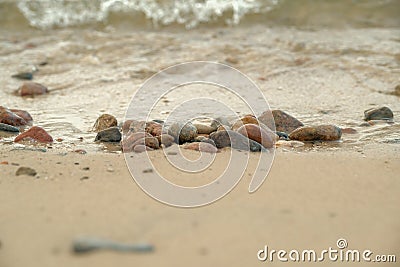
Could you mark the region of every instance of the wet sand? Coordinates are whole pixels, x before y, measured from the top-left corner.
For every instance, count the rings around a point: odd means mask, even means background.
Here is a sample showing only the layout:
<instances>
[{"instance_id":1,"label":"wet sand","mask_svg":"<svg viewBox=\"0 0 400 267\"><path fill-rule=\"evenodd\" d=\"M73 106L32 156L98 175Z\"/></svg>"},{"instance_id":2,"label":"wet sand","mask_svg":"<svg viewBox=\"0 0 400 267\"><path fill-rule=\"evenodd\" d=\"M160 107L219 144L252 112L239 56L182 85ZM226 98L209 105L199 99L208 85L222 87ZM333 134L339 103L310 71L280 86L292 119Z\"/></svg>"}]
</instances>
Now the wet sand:
<instances>
[{"instance_id":1,"label":"wet sand","mask_svg":"<svg viewBox=\"0 0 400 267\"><path fill-rule=\"evenodd\" d=\"M55 151L44 152L28 151L2 151L1 161L8 161L10 165L0 165L0 208L2 215L0 221L0 266L101 266L133 264L144 266L203 266L207 265L230 266L260 266L266 264L277 266L289 264L276 262L258 262L256 253L266 245L273 249L311 249L320 250L336 246L336 239L345 238L352 249L369 249L378 254L399 254L400 250L400 219L398 208L400 203L399 152L397 147L392 153L384 154L370 151L365 153L321 152L298 153L278 151L267 180L254 195L247 192L250 177L248 171L234 190L224 198L211 205L202 208L188 209L173 208L160 203L147 196L135 183L129 173L122 154L92 154L82 155L74 153L63 155ZM95 252L84 255L76 255L71 252L72 239L82 236L91 236L129 243L148 242L156 246L153 253L139 255L106 251ZM33 167L40 178L25 176L15 176L16 164ZM158 150L149 154L162 165L162 157ZM215 171L205 171L204 179L213 175ZM218 157L229 157L228 151L223 151ZM292 263L297 266L308 266L310 263ZM365 263L352 263L351 266L364 266ZM327 261L323 265L333 265ZM255 159L256 153L250 156Z\"/></svg>"}]
</instances>

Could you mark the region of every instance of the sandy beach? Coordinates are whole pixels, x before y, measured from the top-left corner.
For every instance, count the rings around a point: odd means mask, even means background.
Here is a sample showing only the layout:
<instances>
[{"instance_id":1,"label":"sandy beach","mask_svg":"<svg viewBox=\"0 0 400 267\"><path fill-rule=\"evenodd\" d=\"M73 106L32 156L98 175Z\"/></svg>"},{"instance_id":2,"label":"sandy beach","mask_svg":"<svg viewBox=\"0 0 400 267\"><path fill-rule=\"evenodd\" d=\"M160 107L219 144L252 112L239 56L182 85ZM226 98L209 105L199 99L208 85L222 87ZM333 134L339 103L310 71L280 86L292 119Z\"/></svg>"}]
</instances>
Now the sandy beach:
<instances>
[{"instance_id":1,"label":"sandy beach","mask_svg":"<svg viewBox=\"0 0 400 267\"><path fill-rule=\"evenodd\" d=\"M148 6L146 1L138 1L141 5L126 6L124 12L104 10L90 4L85 18L77 15L66 0L61 13L57 5L35 7L20 0L17 4L0 1L0 67L0 106L29 111L34 121L21 132L32 126L40 126L55 140L49 144L16 143L17 134L0 130L0 266L108 266L113 265L166 266L308 266L315 264L326 266L365 266L366 262L343 262L326 259L318 263L302 262L260 261L256 254L267 246L271 250L322 250L336 248L339 238L347 241L346 249L371 250L374 255L393 255L400 261L400 164L400 37L400 23L396 11L397 1L373 1L330 4L312 1L268 1L238 2L238 10L220 1L210 1L208 6L198 5L198 13L184 5L171 6L172 0ZM343 132L338 140L305 142L295 148L277 144L267 179L256 192L249 194L248 189L261 152L238 151L228 148L219 148L212 165L200 173L185 175L167 161L163 152L176 147L134 154L136 172L145 177L151 172L161 172L171 182L184 186L200 186L211 182L224 171L232 153L249 156L247 168L237 186L222 199L199 208L178 208L160 203L145 193L133 179L125 160L120 143L95 142L94 124L99 116L106 113L115 116L119 130L127 119L136 119L148 113L140 108L146 103L155 103L148 120L167 120L176 107L191 99L209 97L228 104L239 118L251 112L244 100L221 87L201 85L183 87L162 96L151 90L139 100L136 113L126 118L127 110L135 94L152 75L175 64L200 60L226 64L238 70L254 82L272 109L287 112L307 126L332 125ZM146 243L154 248L152 252L136 253L107 250L78 253L73 251L73 241L81 237L104 239L123 244ZM26 72L32 74L33 81L48 87L46 94L24 97L15 92L25 81L11 76ZM209 107L200 101L186 109L211 119L220 116L221 106ZM394 118L365 121L364 110L388 106ZM20 167L28 167L34 170L34 175L17 175ZM185 150L184 154L192 160L201 156L199 151ZM396 262L369 262L367 266L396 266ZM155 164L150 172L144 163L149 157ZM269 168L269 162L260 162L262 167ZM263 106L252 107L259 111Z\"/></svg>"},{"instance_id":2,"label":"sandy beach","mask_svg":"<svg viewBox=\"0 0 400 267\"><path fill-rule=\"evenodd\" d=\"M377 254L398 254L400 249L400 239L397 233L400 227L400 218L398 214L400 183L398 179L398 150L389 155L371 152L363 154L357 153L326 152L306 153L278 152L267 181L254 195L247 192L249 180L247 172L237 187L223 199L203 208L183 209L169 207L154 200L139 189L128 172L122 155L106 154L89 155L69 154L64 156L54 153L11 151L1 157L11 165L1 165L1 242L0 257L2 266L91 266L128 265L134 263L139 265L180 266L203 266L209 264L223 266L263 266L257 259L257 251L267 245L275 249L311 249L320 250L335 246L337 238L345 238L352 249L370 249ZM106 251L90 253L86 255L74 255L71 250L72 240L81 236L92 236L127 242L149 242L155 246L154 253L139 255ZM13 175L17 168L14 164L21 166L34 166L40 178ZM283 266L289 263L265 262L269 265ZM310 263L291 263L297 266L309 266ZM351 263L352 266L365 266L365 263ZM332 262L319 263L330 267ZM152 152L156 158L161 158L157 152ZM220 153L218 157L224 157L229 153Z\"/></svg>"}]
</instances>

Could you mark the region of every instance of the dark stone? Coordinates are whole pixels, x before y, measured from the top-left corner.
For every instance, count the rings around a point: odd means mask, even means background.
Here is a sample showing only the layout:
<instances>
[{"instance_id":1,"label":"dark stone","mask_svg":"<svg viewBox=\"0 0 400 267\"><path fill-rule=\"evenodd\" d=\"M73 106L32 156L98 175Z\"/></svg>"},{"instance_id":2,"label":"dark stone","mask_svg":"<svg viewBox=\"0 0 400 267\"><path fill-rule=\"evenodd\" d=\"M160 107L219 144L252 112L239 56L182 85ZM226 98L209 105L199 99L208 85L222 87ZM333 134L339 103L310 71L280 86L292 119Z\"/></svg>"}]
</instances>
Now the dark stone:
<instances>
[{"instance_id":1,"label":"dark stone","mask_svg":"<svg viewBox=\"0 0 400 267\"><path fill-rule=\"evenodd\" d=\"M237 132L229 130L225 131L220 131L214 132L210 134L210 138L214 141L217 147L217 148L230 147L241 150L260 151L262 150L262 145L252 140Z\"/></svg>"},{"instance_id":2,"label":"dark stone","mask_svg":"<svg viewBox=\"0 0 400 267\"><path fill-rule=\"evenodd\" d=\"M366 121L373 120L389 120L393 119L393 112L387 107L381 107L379 108L372 108L365 111L364 112L365 119Z\"/></svg>"},{"instance_id":3,"label":"dark stone","mask_svg":"<svg viewBox=\"0 0 400 267\"><path fill-rule=\"evenodd\" d=\"M168 134L174 137L176 142L180 144L182 144L186 142L191 142L198 136L197 129L191 122L189 122L185 124L179 123L174 123L169 127Z\"/></svg>"},{"instance_id":4,"label":"dark stone","mask_svg":"<svg viewBox=\"0 0 400 267\"><path fill-rule=\"evenodd\" d=\"M0 123L0 131L12 132L17 133L19 132L19 128L6 124L2 123Z\"/></svg>"},{"instance_id":5,"label":"dark stone","mask_svg":"<svg viewBox=\"0 0 400 267\"><path fill-rule=\"evenodd\" d=\"M33 169L28 167L19 167L17 171L16 172L16 176L24 175L31 176L36 176L37 172Z\"/></svg>"},{"instance_id":6,"label":"dark stone","mask_svg":"<svg viewBox=\"0 0 400 267\"><path fill-rule=\"evenodd\" d=\"M118 127L112 127L107 129L106 129L99 132L98 133L95 139L95 141L108 142L120 142L121 140L121 134Z\"/></svg>"},{"instance_id":7,"label":"dark stone","mask_svg":"<svg viewBox=\"0 0 400 267\"><path fill-rule=\"evenodd\" d=\"M259 121L264 124L269 128L273 130L274 128L274 122L275 124L275 130L281 132L290 133L294 130L304 125L298 120L292 116L280 110L271 110L273 111L268 110L268 111L263 112L258 118Z\"/></svg>"},{"instance_id":8,"label":"dark stone","mask_svg":"<svg viewBox=\"0 0 400 267\"><path fill-rule=\"evenodd\" d=\"M20 72L22 73L18 73L11 76L13 78L19 79L22 80L32 80L33 78L33 73L31 72Z\"/></svg>"}]
</instances>

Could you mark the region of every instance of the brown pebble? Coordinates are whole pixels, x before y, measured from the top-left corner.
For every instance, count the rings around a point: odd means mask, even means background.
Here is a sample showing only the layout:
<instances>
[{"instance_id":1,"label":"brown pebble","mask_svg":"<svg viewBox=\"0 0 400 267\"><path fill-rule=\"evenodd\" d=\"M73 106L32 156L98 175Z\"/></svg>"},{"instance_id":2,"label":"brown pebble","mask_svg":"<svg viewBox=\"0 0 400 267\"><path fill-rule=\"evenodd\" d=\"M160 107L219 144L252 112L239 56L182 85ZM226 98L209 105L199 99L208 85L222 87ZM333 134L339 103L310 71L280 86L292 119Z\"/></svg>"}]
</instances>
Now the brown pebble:
<instances>
[{"instance_id":1,"label":"brown pebble","mask_svg":"<svg viewBox=\"0 0 400 267\"><path fill-rule=\"evenodd\" d=\"M235 131L241 127L242 126L246 124L253 124L258 125L259 123L259 122L256 117L255 117L252 115L247 115L238 120L232 125L231 129Z\"/></svg>"},{"instance_id":2,"label":"brown pebble","mask_svg":"<svg viewBox=\"0 0 400 267\"><path fill-rule=\"evenodd\" d=\"M168 147L174 144L175 143L174 140L175 140L174 137L168 134L164 134L160 135L156 137L158 140L160 144L164 145L164 147Z\"/></svg>"},{"instance_id":3,"label":"brown pebble","mask_svg":"<svg viewBox=\"0 0 400 267\"><path fill-rule=\"evenodd\" d=\"M259 126L254 124L246 124L242 126L236 131L241 134L247 137L252 140L256 141L262 145L266 148L270 148L274 146L274 141L269 135L267 131L263 129Z\"/></svg>"},{"instance_id":4,"label":"brown pebble","mask_svg":"<svg viewBox=\"0 0 400 267\"><path fill-rule=\"evenodd\" d=\"M32 116L27 111L18 109L11 109L9 110L23 119L28 123L32 122L33 120Z\"/></svg>"},{"instance_id":5,"label":"brown pebble","mask_svg":"<svg viewBox=\"0 0 400 267\"><path fill-rule=\"evenodd\" d=\"M158 138L152 137L145 137L140 139L139 139L132 145L133 149L136 145L144 145L151 148L155 149L159 149L159 143L157 139Z\"/></svg>"},{"instance_id":6,"label":"brown pebble","mask_svg":"<svg viewBox=\"0 0 400 267\"><path fill-rule=\"evenodd\" d=\"M94 132L99 132L112 127L116 127L118 124L117 119L113 116L109 114L102 114L96 121L92 129L93 129Z\"/></svg>"},{"instance_id":7,"label":"brown pebble","mask_svg":"<svg viewBox=\"0 0 400 267\"><path fill-rule=\"evenodd\" d=\"M28 139L41 143L51 143L53 142L53 138L42 128L37 126L33 126L27 131L17 136L14 140L14 142L19 142Z\"/></svg>"},{"instance_id":8,"label":"brown pebble","mask_svg":"<svg viewBox=\"0 0 400 267\"><path fill-rule=\"evenodd\" d=\"M72 152L74 152L80 154L87 154L87 151L83 149L77 149Z\"/></svg>"},{"instance_id":9,"label":"brown pebble","mask_svg":"<svg viewBox=\"0 0 400 267\"><path fill-rule=\"evenodd\" d=\"M280 110L269 110L264 112L258 117L259 121L264 124L269 128L273 130L275 124L275 130L280 132L284 132L288 134L300 127L304 125L298 120L292 116Z\"/></svg>"},{"instance_id":10,"label":"brown pebble","mask_svg":"<svg viewBox=\"0 0 400 267\"><path fill-rule=\"evenodd\" d=\"M26 121L21 117L15 113L11 111L11 110L4 107L0 106L0 123L9 124L7 125L16 126L23 126L27 124L27 121Z\"/></svg>"},{"instance_id":11,"label":"brown pebble","mask_svg":"<svg viewBox=\"0 0 400 267\"><path fill-rule=\"evenodd\" d=\"M289 138L293 140L304 141L333 141L338 140L342 137L341 136L342 133L340 128L334 125L321 125L317 126L304 126L299 128L295 130L289 134Z\"/></svg>"},{"instance_id":12,"label":"brown pebble","mask_svg":"<svg viewBox=\"0 0 400 267\"><path fill-rule=\"evenodd\" d=\"M153 137L149 134L144 132L135 132L137 133L132 133L127 136L123 139L121 143L123 151L126 152L131 152L133 149L133 144L138 140L145 137Z\"/></svg>"},{"instance_id":13,"label":"brown pebble","mask_svg":"<svg viewBox=\"0 0 400 267\"><path fill-rule=\"evenodd\" d=\"M42 95L48 93L48 91L47 87L46 87L41 84L33 82L24 82L22 86L21 85L17 91L17 94L21 96L29 96Z\"/></svg>"}]
</instances>

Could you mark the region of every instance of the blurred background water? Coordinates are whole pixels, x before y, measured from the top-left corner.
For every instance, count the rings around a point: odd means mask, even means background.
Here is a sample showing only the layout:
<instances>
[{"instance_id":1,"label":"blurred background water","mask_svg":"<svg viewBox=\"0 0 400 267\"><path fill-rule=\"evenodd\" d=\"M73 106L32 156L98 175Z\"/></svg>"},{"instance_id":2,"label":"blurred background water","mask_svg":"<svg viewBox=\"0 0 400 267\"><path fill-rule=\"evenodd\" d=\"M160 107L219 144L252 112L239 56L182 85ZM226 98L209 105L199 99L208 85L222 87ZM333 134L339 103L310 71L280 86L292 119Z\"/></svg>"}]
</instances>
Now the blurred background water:
<instances>
[{"instance_id":1,"label":"blurred background water","mask_svg":"<svg viewBox=\"0 0 400 267\"><path fill-rule=\"evenodd\" d=\"M334 1L318 0L236 0L232 1L218 0L84 0L80 1L70 0L46 0L30 1L24 0L8 1L0 0L0 24L4 28L22 28L31 26L43 29L54 27L79 26L91 24L106 25L122 25L133 29L138 28L175 26L180 25L184 28L189 29L200 26L213 26L261 23L268 25L284 25L304 27L400 27L400 0L338 0Z\"/></svg>"}]
</instances>

